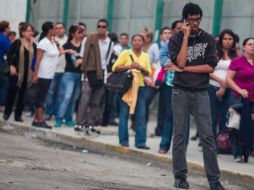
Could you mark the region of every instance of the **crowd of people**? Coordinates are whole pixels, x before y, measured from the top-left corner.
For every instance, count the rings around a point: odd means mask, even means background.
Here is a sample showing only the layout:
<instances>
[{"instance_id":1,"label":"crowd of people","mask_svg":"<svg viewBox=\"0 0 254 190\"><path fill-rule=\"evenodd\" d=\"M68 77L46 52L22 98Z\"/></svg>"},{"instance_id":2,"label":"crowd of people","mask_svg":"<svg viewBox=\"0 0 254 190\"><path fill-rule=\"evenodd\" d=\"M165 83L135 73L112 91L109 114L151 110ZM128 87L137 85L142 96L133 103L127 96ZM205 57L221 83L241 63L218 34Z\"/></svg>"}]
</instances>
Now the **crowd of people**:
<instances>
[{"instance_id":1,"label":"crowd of people","mask_svg":"<svg viewBox=\"0 0 254 190\"><path fill-rule=\"evenodd\" d=\"M16 39L16 33L10 30L10 23L6 21L0 21L0 62L1 66L0 85L0 104L4 107L3 119L8 120L11 114L15 109L14 118L16 122L23 122L22 114L25 110L35 117L31 126L51 129L46 120L55 119L54 127L59 128L63 126L74 127L74 131L84 131L88 134L92 132L99 133L94 126L103 126L114 125L119 126L119 145L129 147L128 128L128 121L130 117L131 127L136 133L135 140L135 147L142 149L150 149L146 144L147 126L149 119L149 107L155 96L159 94L157 122L155 134L162 137L158 153L165 154L170 150L173 135L173 152L174 172L176 180L175 186L188 186L184 181L187 173L185 155L189 138L190 119L192 115L197 128L197 135L200 139L204 154L205 163L209 163L206 168L211 188L213 180L218 181L219 174L216 156L218 150L217 137L219 133L229 132L232 145L232 153L236 162L248 162L249 155L253 153L254 129L254 37L249 37L243 40L242 50L239 43L239 38L231 29L225 29L218 36L213 37L199 27L203 12L196 4L190 3L183 8L183 19L174 21L170 27L163 27L160 32L160 40L158 44L153 37L153 31L145 27L139 34L134 35L129 39L128 33L122 33L118 36L114 33L108 32L108 22L105 18L97 20L97 31L93 33L87 33L86 24L81 22L70 26L67 33L63 24L49 21L43 23L40 35L31 24L22 22L19 26L19 37ZM131 70L137 82L131 88L137 87L135 104L129 104L125 93L116 92L106 89L105 85L112 72L125 72ZM228 109L233 107L240 116L239 126L235 128L228 128ZM163 73L162 81L158 82L158 71ZM8 63L9 71L3 73L3 67Z\"/></svg>"}]
</instances>

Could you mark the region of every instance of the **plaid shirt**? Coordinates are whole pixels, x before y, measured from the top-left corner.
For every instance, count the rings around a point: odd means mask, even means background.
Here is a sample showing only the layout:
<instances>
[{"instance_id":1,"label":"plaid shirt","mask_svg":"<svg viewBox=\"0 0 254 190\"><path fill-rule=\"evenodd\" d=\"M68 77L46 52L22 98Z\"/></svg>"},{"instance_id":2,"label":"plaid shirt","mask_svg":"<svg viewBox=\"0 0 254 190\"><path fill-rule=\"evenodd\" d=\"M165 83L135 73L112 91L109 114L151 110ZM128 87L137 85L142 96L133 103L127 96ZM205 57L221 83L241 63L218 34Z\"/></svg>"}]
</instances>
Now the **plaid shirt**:
<instances>
[{"instance_id":1,"label":"plaid shirt","mask_svg":"<svg viewBox=\"0 0 254 190\"><path fill-rule=\"evenodd\" d=\"M173 80L175 73L175 71L170 71L172 72L167 72L165 75L165 81L166 85L174 87L173 86Z\"/></svg>"},{"instance_id":2,"label":"plaid shirt","mask_svg":"<svg viewBox=\"0 0 254 190\"><path fill-rule=\"evenodd\" d=\"M163 68L164 64L171 62L170 58L169 60L169 55L168 42L161 42L160 47L160 59L161 65ZM173 86L173 80L175 72L176 71L172 71L170 72L166 72L165 77L165 81L166 85L171 86Z\"/></svg>"}]
</instances>

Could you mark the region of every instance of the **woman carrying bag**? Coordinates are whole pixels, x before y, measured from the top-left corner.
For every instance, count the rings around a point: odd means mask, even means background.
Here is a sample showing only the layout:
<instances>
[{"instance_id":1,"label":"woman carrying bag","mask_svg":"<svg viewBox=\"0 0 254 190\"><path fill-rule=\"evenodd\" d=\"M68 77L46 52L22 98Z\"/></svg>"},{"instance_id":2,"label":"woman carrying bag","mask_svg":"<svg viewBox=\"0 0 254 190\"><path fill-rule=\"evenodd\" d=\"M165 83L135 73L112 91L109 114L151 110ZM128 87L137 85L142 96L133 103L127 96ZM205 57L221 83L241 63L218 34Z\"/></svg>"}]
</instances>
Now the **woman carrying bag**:
<instances>
[{"instance_id":1,"label":"woman carrying bag","mask_svg":"<svg viewBox=\"0 0 254 190\"><path fill-rule=\"evenodd\" d=\"M144 37L138 34L133 36L131 41L132 45L132 50L126 50L122 52L113 66L112 71L115 72L125 72L131 69L134 74L134 78L137 82L138 87L137 92L137 96L135 108L135 120L137 128L136 127L135 145L137 148L146 149L150 149L146 145L146 119L145 100L145 93L144 76L147 76L151 74L151 68L149 59L148 54L142 51L142 47L144 43ZM119 125L119 142L121 146L129 147L128 130L128 119L130 107L128 104L121 99L120 102ZM133 89L128 89L131 90Z\"/></svg>"},{"instance_id":2,"label":"woman carrying bag","mask_svg":"<svg viewBox=\"0 0 254 190\"><path fill-rule=\"evenodd\" d=\"M21 28L22 37L13 42L11 49L7 57L10 68L10 73L8 94L3 118L6 120L8 120L12 112L16 96L18 95L16 108L14 117L16 122L23 122L22 118L22 114L24 107L24 101L25 95L27 88L31 85L32 79L32 60L34 56L35 50L35 45L32 40L33 34L32 25L28 24L24 24Z\"/></svg>"},{"instance_id":3,"label":"woman carrying bag","mask_svg":"<svg viewBox=\"0 0 254 190\"><path fill-rule=\"evenodd\" d=\"M242 100L241 115L239 133L239 150L238 154L241 161L248 162L248 158L253 150L254 122L254 38L246 38L243 42L243 47L244 55L236 58L231 62L227 75L227 82L229 86L234 92L233 94L236 99Z\"/></svg>"}]
</instances>

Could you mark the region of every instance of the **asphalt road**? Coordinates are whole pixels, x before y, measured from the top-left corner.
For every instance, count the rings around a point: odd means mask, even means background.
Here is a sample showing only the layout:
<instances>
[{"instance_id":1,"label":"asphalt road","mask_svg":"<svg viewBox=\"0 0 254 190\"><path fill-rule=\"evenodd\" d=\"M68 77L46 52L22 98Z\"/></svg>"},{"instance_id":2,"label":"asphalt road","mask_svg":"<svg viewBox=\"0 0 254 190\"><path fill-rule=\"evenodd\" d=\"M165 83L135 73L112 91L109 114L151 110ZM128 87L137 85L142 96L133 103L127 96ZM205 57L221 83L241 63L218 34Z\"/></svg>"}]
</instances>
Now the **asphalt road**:
<instances>
[{"instance_id":1,"label":"asphalt road","mask_svg":"<svg viewBox=\"0 0 254 190\"><path fill-rule=\"evenodd\" d=\"M66 147L48 143L27 137L12 135L4 133L0 133L0 190L53 190L57 189L64 190L99 190L103 189L108 190L150 190L154 189L163 190L175 189L173 186L173 177L170 166L146 161L137 158L135 159L123 158L115 155L105 154L101 154L90 152L82 152L82 149ZM192 189L199 190L204 190L208 189L208 184L205 177L199 173L191 172L188 180ZM230 190L246 190L249 188L229 183L227 180L222 183Z\"/></svg>"}]
</instances>

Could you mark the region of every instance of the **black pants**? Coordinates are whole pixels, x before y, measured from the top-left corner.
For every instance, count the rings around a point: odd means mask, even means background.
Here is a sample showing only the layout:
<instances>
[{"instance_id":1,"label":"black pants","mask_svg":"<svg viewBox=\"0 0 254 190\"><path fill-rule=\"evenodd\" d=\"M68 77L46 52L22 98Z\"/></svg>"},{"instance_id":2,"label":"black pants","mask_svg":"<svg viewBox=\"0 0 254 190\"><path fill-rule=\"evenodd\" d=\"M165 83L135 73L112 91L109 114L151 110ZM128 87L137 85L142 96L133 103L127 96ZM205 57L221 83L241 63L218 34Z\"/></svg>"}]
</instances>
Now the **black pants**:
<instances>
[{"instance_id":1,"label":"black pants","mask_svg":"<svg viewBox=\"0 0 254 190\"><path fill-rule=\"evenodd\" d=\"M20 89L17 85L18 76L11 76L9 79L9 83L8 94L7 96L5 108L4 115L8 117L11 115L13 108L13 106L17 95L17 102L15 112L15 119L20 118L21 118L23 109L24 109L24 100L26 89L26 82L23 82Z\"/></svg>"}]
</instances>

